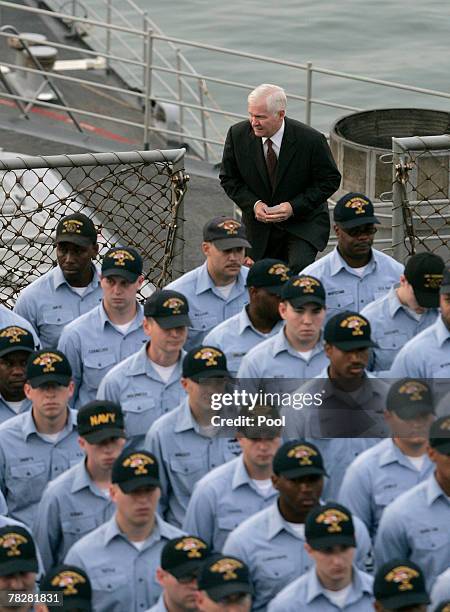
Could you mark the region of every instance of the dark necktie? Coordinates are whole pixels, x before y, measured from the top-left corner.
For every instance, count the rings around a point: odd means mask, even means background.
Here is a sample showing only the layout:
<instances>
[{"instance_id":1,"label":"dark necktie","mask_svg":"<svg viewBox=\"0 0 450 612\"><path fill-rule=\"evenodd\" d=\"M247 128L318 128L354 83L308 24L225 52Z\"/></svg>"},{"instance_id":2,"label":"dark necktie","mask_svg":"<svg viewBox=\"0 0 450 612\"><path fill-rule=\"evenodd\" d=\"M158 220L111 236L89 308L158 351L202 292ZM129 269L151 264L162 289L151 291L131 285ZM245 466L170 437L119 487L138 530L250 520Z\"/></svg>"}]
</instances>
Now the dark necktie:
<instances>
[{"instance_id":1,"label":"dark necktie","mask_svg":"<svg viewBox=\"0 0 450 612\"><path fill-rule=\"evenodd\" d=\"M278 160L276 154L273 149L270 137L267 141L267 153L266 160L267 168L271 185L273 190L275 182L276 172Z\"/></svg>"}]
</instances>

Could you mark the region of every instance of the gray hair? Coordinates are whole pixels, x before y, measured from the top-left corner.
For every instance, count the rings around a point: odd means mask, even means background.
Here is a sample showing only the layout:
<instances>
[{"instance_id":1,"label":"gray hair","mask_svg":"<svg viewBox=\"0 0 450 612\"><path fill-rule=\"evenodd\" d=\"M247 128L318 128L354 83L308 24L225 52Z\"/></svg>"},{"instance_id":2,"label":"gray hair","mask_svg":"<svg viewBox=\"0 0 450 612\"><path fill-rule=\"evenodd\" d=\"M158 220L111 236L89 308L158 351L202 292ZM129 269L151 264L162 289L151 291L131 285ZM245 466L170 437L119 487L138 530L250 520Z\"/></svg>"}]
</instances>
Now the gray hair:
<instances>
[{"instance_id":1,"label":"gray hair","mask_svg":"<svg viewBox=\"0 0 450 612\"><path fill-rule=\"evenodd\" d=\"M265 100L268 112L274 114L279 111L286 110L286 105L287 101L284 89L278 86L271 84L261 84L250 93L248 97L248 103L255 103L259 101Z\"/></svg>"}]
</instances>

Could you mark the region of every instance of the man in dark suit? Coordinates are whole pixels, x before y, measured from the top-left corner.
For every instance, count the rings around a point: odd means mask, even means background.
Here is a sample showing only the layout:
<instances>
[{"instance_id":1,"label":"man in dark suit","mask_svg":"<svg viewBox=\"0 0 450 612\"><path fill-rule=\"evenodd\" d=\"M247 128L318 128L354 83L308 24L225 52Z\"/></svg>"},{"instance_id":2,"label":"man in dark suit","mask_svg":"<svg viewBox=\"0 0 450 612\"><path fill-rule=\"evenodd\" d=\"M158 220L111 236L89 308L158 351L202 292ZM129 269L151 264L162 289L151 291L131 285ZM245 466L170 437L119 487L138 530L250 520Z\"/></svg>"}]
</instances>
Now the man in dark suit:
<instances>
[{"instance_id":1,"label":"man in dark suit","mask_svg":"<svg viewBox=\"0 0 450 612\"><path fill-rule=\"evenodd\" d=\"M318 251L323 250L327 245L330 229L327 199L338 189L341 177L324 136L319 132L297 121L285 117L286 97L283 89L275 85L263 84L256 88L248 97L249 121L243 121L231 126L226 139L220 173L221 184L227 194L242 211L248 238L252 246L251 257L255 260L267 257L279 258L287 262L294 272L298 272L314 261Z\"/></svg>"}]
</instances>

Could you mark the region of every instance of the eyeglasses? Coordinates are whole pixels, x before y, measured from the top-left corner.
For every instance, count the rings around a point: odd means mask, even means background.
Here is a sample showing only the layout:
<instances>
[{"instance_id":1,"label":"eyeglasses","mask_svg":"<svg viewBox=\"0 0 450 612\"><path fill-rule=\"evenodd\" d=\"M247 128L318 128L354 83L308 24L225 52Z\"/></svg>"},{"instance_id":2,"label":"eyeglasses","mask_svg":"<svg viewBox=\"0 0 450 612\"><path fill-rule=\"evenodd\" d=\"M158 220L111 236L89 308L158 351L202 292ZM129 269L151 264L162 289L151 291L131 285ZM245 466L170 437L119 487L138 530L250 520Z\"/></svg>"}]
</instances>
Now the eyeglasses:
<instances>
[{"instance_id":1,"label":"eyeglasses","mask_svg":"<svg viewBox=\"0 0 450 612\"><path fill-rule=\"evenodd\" d=\"M342 228L344 232L348 235L352 237L357 237L363 235L375 235L378 230L377 228L371 225L365 225L352 228Z\"/></svg>"}]
</instances>

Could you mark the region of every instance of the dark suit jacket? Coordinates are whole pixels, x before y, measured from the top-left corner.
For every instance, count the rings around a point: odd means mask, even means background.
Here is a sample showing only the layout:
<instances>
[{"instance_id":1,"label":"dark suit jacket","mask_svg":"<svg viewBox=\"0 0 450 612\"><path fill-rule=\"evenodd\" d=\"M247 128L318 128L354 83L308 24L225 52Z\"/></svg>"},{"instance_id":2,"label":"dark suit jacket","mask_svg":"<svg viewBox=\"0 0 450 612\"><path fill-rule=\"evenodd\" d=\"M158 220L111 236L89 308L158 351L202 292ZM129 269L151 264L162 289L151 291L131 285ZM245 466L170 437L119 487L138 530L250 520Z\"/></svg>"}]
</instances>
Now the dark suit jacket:
<instances>
[{"instance_id":1,"label":"dark suit jacket","mask_svg":"<svg viewBox=\"0 0 450 612\"><path fill-rule=\"evenodd\" d=\"M261 200L271 206L288 200L293 207L294 215L286 221L278 224L279 227L312 243L319 251L325 248L329 239L330 226L327 199L339 188L341 176L337 168L326 140L320 132L297 121L285 117L285 128L278 161L276 181L272 192L263 151L262 139L255 136L248 120L237 123L230 128L227 135L219 177L223 188L227 194L241 210L249 239L253 247L252 256L256 259L261 258L267 243L271 224L261 223L255 219L253 208L256 201Z\"/></svg>"}]
</instances>

